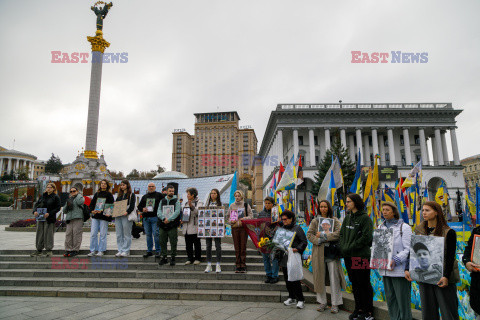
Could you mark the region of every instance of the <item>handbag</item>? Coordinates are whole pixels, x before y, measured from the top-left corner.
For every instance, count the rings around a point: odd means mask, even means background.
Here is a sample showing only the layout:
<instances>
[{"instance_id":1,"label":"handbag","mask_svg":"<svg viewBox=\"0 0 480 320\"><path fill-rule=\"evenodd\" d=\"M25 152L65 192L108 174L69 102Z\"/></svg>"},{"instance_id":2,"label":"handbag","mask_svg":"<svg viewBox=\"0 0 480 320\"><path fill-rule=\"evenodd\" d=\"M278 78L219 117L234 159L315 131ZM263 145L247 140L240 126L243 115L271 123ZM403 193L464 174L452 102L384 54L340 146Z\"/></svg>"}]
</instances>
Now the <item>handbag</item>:
<instances>
[{"instance_id":1,"label":"handbag","mask_svg":"<svg viewBox=\"0 0 480 320\"><path fill-rule=\"evenodd\" d=\"M134 223L138 222L138 218L137 211L135 208L127 217L128 221L133 221Z\"/></svg>"}]
</instances>

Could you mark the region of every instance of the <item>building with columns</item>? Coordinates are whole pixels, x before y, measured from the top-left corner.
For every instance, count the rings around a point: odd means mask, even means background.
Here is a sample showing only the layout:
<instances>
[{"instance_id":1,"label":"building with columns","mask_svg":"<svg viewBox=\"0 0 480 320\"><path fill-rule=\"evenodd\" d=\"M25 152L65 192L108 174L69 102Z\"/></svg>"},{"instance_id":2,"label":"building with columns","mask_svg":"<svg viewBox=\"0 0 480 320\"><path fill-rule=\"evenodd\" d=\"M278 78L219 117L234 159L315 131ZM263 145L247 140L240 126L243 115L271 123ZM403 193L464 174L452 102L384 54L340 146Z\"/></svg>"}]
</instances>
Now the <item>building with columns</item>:
<instances>
[{"instance_id":1,"label":"building with columns","mask_svg":"<svg viewBox=\"0 0 480 320\"><path fill-rule=\"evenodd\" d=\"M354 162L360 149L362 166L373 166L373 159L377 153L380 157L380 166L394 172L394 176L383 182L392 187L392 182L400 176L405 177L410 170L412 165L421 160L423 167L423 181L427 183L430 197L434 196L437 189L443 180L449 189L464 189L462 169L460 162L456 132L456 117L462 110L454 109L451 103L381 103L339 104L281 104L271 113L259 153L263 160L263 189L265 194L274 173L278 171L279 162L285 165L294 154L301 154L303 161L307 193L311 188L319 161L324 157L334 138L338 137ZM452 152L448 153L448 144L450 144ZM451 191L449 195L453 198L455 194ZM302 194L298 199L304 199Z\"/></svg>"},{"instance_id":2,"label":"building with columns","mask_svg":"<svg viewBox=\"0 0 480 320\"><path fill-rule=\"evenodd\" d=\"M34 165L37 159L36 156L15 150L10 150L0 146L0 176L7 174L14 173L14 174L27 169L29 179L33 179L34 169Z\"/></svg>"},{"instance_id":3,"label":"building with columns","mask_svg":"<svg viewBox=\"0 0 480 320\"><path fill-rule=\"evenodd\" d=\"M464 168L463 173L467 184L472 195L475 200L476 191L476 187L477 183L480 187L480 154L475 155L461 160L461 163Z\"/></svg>"}]
</instances>

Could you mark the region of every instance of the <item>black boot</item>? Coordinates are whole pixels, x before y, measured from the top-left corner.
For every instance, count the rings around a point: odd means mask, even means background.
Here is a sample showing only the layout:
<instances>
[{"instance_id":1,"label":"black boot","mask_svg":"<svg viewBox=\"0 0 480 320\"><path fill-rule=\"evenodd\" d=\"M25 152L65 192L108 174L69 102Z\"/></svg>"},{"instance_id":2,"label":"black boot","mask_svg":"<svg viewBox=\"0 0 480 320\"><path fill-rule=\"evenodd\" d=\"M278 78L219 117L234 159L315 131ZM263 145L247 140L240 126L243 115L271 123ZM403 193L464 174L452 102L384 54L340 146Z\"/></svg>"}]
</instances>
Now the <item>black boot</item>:
<instances>
[{"instance_id":1,"label":"black boot","mask_svg":"<svg viewBox=\"0 0 480 320\"><path fill-rule=\"evenodd\" d=\"M271 283L272 279L271 277L267 276L264 282L265 283Z\"/></svg>"},{"instance_id":2,"label":"black boot","mask_svg":"<svg viewBox=\"0 0 480 320\"><path fill-rule=\"evenodd\" d=\"M166 257L164 257L160 260L159 265L164 265L168 263L166 262L168 262Z\"/></svg>"},{"instance_id":3,"label":"black boot","mask_svg":"<svg viewBox=\"0 0 480 320\"><path fill-rule=\"evenodd\" d=\"M170 260L170 264L171 266L175 266L176 262L175 261L175 257L172 257Z\"/></svg>"}]
</instances>

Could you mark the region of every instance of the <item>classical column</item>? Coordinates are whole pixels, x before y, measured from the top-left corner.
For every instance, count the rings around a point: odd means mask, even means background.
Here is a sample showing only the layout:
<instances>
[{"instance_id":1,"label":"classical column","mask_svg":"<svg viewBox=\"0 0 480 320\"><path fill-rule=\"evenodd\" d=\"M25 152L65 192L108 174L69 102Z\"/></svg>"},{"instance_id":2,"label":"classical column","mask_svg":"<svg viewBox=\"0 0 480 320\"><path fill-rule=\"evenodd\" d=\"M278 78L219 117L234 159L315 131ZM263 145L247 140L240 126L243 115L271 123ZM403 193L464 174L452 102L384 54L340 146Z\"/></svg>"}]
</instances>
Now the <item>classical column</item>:
<instances>
[{"instance_id":1,"label":"classical column","mask_svg":"<svg viewBox=\"0 0 480 320\"><path fill-rule=\"evenodd\" d=\"M444 162L449 162L448 152L446 139L445 135L446 131L445 130L441 130L441 136L442 146L443 156Z\"/></svg>"},{"instance_id":2,"label":"classical column","mask_svg":"<svg viewBox=\"0 0 480 320\"><path fill-rule=\"evenodd\" d=\"M96 150L97 144L100 98L101 84L103 60L104 50L111 45L103 38L103 34L101 30L96 30L96 37L87 37L87 40L91 43L92 49L92 61L90 85L90 89L88 113L87 122L86 141L84 154L86 158L93 158L97 159L98 155Z\"/></svg>"},{"instance_id":3,"label":"classical column","mask_svg":"<svg viewBox=\"0 0 480 320\"><path fill-rule=\"evenodd\" d=\"M293 137L294 151L293 149L294 157L294 161L296 161L299 151L298 131L297 129L293 129ZM291 160L289 159L288 159L289 161Z\"/></svg>"},{"instance_id":4,"label":"classical column","mask_svg":"<svg viewBox=\"0 0 480 320\"><path fill-rule=\"evenodd\" d=\"M10 173L12 169L12 159L10 158L8 158L7 167L7 174L11 174Z\"/></svg>"},{"instance_id":5,"label":"classical column","mask_svg":"<svg viewBox=\"0 0 480 320\"><path fill-rule=\"evenodd\" d=\"M355 162L355 155L357 154L355 150L355 148L354 135L349 135L349 152L351 160Z\"/></svg>"},{"instance_id":6,"label":"classical column","mask_svg":"<svg viewBox=\"0 0 480 320\"><path fill-rule=\"evenodd\" d=\"M34 177L34 164L36 164L32 161L30 164L30 174L32 180Z\"/></svg>"},{"instance_id":7,"label":"classical column","mask_svg":"<svg viewBox=\"0 0 480 320\"><path fill-rule=\"evenodd\" d=\"M314 130L313 128L309 128L309 146L310 162L310 166L316 166L315 161L315 154L314 135Z\"/></svg>"},{"instance_id":8,"label":"classical column","mask_svg":"<svg viewBox=\"0 0 480 320\"><path fill-rule=\"evenodd\" d=\"M455 127L451 127L450 130L451 141L454 164L455 165L460 165L460 161L458 147L457 139L456 134Z\"/></svg>"},{"instance_id":9,"label":"classical column","mask_svg":"<svg viewBox=\"0 0 480 320\"><path fill-rule=\"evenodd\" d=\"M404 149L406 162L406 165L409 166L412 164L411 150L410 145L409 132L408 128L403 128L403 129Z\"/></svg>"},{"instance_id":10,"label":"classical column","mask_svg":"<svg viewBox=\"0 0 480 320\"><path fill-rule=\"evenodd\" d=\"M382 165L386 165L385 152L385 146L384 135L380 135L378 136L379 144L380 160L380 164Z\"/></svg>"},{"instance_id":11,"label":"classical column","mask_svg":"<svg viewBox=\"0 0 480 320\"><path fill-rule=\"evenodd\" d=\"M440 130L439 128L435 129L435 140L437 156L438 161L438 165L443 166L444 164L443 154L441 137Z\"/></svg>"},{"instance_id":12,"label":"classical column","mask_svg":"<svg viewBox=\"0 0 480 320\"><path fill-rule=\"evenodd\" d=\"M343 147L343 148L347 149L346 132L346 131L343 127L341 130L340 128L340 133L341 143Z\"/></svg>"},{"instance_id":13,"label":"classical column","mask_svg":"<svg viewBox=\"0 0 480 320\"><path fill-rule=\"evenodd\" d=\"M365 153L364 156L365 160L365 164L366 166L370 166L370 150L369 141L369 137L370 136L367 135L363 136L364 140L364 149Z\"/></svg>"},{"instance_id":14,"label":"classical column","mask_svg":"<svg viewBox=\"0 0 480 320\"><path fill-rule=\"evenodd\" d=\"M388 144L389 149L390 165L396 165L396 161L394 144L393 133L393 128L387 128Z\"/></svg>"},{"instance_id":15,"label":"classical column","mask_svg":"<svg viewBox=\"0 0 480 320\"><path fill-rule=\"evenodd\" d=\"M0 158L0 178L3 174L4 170L3 171L4 162L4 158Z\"/></svg>"},{"instance_id":16,"label":"classical column","mask_svg":"<svg viewBox=\"0 0 480 320\"><path fill-rule=\"evenodd\" d=\"M432 150L433 158L433 165L438 165L438 156L436 144L435 140L435 136L432 136L431 139Z\"/></svg>"},{"instance_id":17,"label":"classical column","mask_svg":"<svg viewBox=\"0 0 480 320\"><path fill-rule=\"evenodd\" d=\"M361 156L361 165L364 165L365 163L365 157L362 146L362 137L361 130L360 128L356 128L356 139L357 147L355 152L357 155L358 151L359 150L360 150Z\"/></svg>"},{"instance_id":18,"label":"classical column","mask_svg":"<svg viewBox=\"0 0 480 320\"><path fill-rule=\"evenodd\" d=\"M283 129L281 128L280 127L277 131L277 135L279 142L279 152L278 150L279 156L279 162L284 162L283 159Z\"/></svg>"},{"instance_id":19,"label":"classical column","mask_svg":"<svg viewBox=\"0 0 480 320\"><path fill-rule=\"evenodd\" d=\"M329 128L325 128L324 133L325 131L325 146L326 150L327 150L331 148L330 139L330 130Z\"/></svg>"},{"instance_id":20,"label":"classical column","mask_svg":"<svg viewBox=\"0 0 480 320\"><path fill-rule=\"evenodd\" d=\"M372 151L374 156L378 154L379 154L378 140L377 135L377 129L379 128L372 128Z\"/></svg>"},{"instance_id":21,"label":"classical column","mask_svg":"<svg viewBox=\"0 0 480 320\"><path fill-rule=\"evenodd\" d=\"M419 128L419 132L420 146L421 151L422 165L428 165L428 157L427 153L428 151L426 143L425 136L424 128Z\"/></svg>"}]
</instances>

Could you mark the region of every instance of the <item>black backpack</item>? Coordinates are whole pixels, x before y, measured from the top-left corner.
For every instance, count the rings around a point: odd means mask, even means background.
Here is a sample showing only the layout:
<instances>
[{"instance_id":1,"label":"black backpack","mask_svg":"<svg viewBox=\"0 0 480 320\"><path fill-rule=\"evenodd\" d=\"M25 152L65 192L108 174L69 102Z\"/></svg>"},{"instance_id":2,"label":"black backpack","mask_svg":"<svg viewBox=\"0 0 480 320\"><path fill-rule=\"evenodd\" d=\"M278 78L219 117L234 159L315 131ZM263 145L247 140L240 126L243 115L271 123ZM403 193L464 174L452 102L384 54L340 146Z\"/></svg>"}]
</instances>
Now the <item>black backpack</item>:
<instances>
[{"instance_id":1,"label":"black backpack","mask_svg":"<svg viewBox=\"0 0 480 320\"><path fill-rule=\"evenodd\" d=\"M84 204L82 205L83 217L83 221L85 222L90 219L91 216L90 207Z\"/></svg>"}]
</instances>

